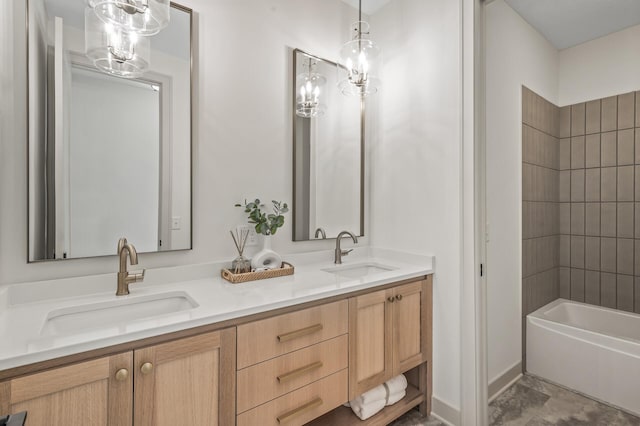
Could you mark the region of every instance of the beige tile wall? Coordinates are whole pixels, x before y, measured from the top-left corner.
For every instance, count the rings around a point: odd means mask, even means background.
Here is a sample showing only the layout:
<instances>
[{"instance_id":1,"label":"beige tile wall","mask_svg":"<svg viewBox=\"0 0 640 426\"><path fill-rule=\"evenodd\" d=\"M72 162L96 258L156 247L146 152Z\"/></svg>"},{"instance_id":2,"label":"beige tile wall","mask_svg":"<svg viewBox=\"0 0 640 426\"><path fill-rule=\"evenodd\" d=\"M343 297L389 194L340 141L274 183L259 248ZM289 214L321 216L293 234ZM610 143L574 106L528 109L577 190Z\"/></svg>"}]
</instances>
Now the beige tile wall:
<instances>
[{"instance_id":1,"label":"beige tile wall","mask_svg":"<svg viewBox=\"0 0 640 426\"><path fill-rule=\"evenodd\" d=\"M560 108L558 117L560 141L558 166L559 172L559 297L629 311L640 312L640 92L634 92Z\"/></svg>"},{"instance_id":2,"label":"beige tile wall","mask_svg":"<svg viewBox=\"0 0 640 426\"><path fill-rule=\"evenodd\" d=\"M569 209L560 210L560 193L570 196L572 187L578 188L580 181L584 183L584 176L565 174L561 176L560 168L570 170L573 162L576 166L585 162L585 136L570 139L570 130L566 130L567 136L561 145L559 138L559 129L569 127L575 122L578 127L579 115L584 122L586 112L576 111L576 117L571 116L572 110L564 110L561 115L560 109L523 86L522 96L523 102L522 145L522 189L523 215L522 219L523 241L522 283L523 363L526 355L526 336L525 317L530 313L559 297L560 234L562 226L567 230L572 226L585 227L577 222L571 221L571 215L580 213ZM565 254L571 252L564 250Z\"/></svg>"},{"instance_id":3,"label":"beige tile wall","mask_svg":"<svg viewBox=\"0 0 640 426\"><path fill-rule=\"evenodd\" d=\"M560 216L564 213L565 227L569 222L568 212L561 212L559 203L561 188L567 193L572 186L571 176L567 175L561 185L558 185L561 167L569 167L571 162L570 153L576 151L576 161L579 161L578 149L572 150L570 144L561 145L557 136L561 124L570 126L573 121L569 111L562 115L557 107L523 86L523 105L522 144L523 162L522 166L523 180L522 194L523 199L523 316L524 316L558 297L558 277L560 238ZM569 155L560 155L561 151ZM560 164L561 159L567 163Z\"/></svg>"}]
</instances>

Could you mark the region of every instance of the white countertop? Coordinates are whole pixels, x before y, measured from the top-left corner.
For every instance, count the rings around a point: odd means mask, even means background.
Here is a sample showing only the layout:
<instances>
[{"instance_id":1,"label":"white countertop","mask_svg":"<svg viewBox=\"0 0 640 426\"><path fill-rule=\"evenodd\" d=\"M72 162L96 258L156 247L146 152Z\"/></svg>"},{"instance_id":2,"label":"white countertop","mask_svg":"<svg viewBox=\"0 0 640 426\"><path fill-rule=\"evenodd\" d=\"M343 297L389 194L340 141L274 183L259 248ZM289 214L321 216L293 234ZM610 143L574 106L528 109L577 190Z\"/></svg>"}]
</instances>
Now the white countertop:
<instances>
[{"instance_id":1,"label":"white countertop","mask_svg":"<svg viewBox=\"0 0 640 426\"><path fill-rule=\"evenodd\" d=\"M295 275L232 285L220 277L220 270L223 264L215 263L146 270L145 282L132 284L128 296L115 297L116 273L12 285L0 288L0 371L33 363L223 321L365 289L433 273L435 258L370 247L356 249L343 259L343 265L375 263L395 269L355 279L342 277L322 270L334 267L332 250L283 256L285 260L295 265ZM152 298L168 293L185 296L197 304L195 308L139 319L125 323L115 318L113 324L78 324L76 331L63 333L51 331L51 325L45 327L47 320L59 313L96 304L121 304L125 306L143 298Z\"/></svg>"}]
</instances>

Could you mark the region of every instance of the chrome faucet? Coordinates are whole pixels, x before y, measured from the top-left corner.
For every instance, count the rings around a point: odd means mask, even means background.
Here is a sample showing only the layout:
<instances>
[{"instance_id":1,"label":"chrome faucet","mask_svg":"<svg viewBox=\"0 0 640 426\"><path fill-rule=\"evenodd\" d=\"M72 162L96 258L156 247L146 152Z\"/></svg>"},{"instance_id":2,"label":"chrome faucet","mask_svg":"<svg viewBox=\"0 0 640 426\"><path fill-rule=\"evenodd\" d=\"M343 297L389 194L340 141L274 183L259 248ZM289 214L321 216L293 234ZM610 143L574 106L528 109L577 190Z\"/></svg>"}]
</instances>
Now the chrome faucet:
<instances>
[{"instance_id":1,"label":"chrome faucet","mask_svg":"<svg viewBox=\"0 0 640 426\"><path fill-rule=\"evenodd\" d=\"M336 264L342 264L342 256L348 255L353 249L346 250L342 250L340 244L341 246L341 239L345 236L350 236L354 243L358 243L357 237L352 233L348 231L341 231L338 235L336 239L336 244L334 262Z\"/></svg>"},{"instance_id":2,"label":"chrome faucet","mask_svg":"<svg viewBox=\"0 0 640 426\"><path fill-rule=\"evenodd\" d=\"M321 227L320 227L316 229L315 234L315 236L316 240L319 236L320 234L322 237L322 239L326 239L326 234L325 230Z\"/></svg>"},{"instance_id":3,"label":"chrome faucet","mask_svg":"<svg viewBox=\"0 0 640 426\"><path fill-rule=\"evenodd\" d=\"M117 289L116 296L129 295L129 286L131 283L140 282L144 280L145 271L128 273L127 268L127 258L129 258L131 265L138 265L138 258L136 249L132 244L128 243L126 238L119 238L117 253L119 257L119 271L117 275Z\"/></svg>"}]
</instances>

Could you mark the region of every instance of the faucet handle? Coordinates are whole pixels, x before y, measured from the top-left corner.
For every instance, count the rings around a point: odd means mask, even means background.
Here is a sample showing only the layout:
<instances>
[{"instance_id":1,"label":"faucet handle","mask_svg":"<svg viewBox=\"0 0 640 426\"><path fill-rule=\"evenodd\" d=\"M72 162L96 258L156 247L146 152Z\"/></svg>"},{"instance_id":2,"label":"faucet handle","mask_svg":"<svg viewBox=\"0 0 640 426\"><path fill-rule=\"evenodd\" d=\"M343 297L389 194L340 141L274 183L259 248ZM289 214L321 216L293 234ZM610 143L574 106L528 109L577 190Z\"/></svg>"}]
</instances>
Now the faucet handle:
<instances>
[{"instance_id":1,"label":"faucet handle","mask_svg":"<svg viewBox=\"0 0 640 426\"><path fill-rule=\"evenodd\" d=\"M142 282L144 279L146 269L145 271L144 269L140 271L134 271L130 272L128 277L130 280L130 282Z\"/></svg>"},{"instance_id":2,"label":"faucet handle","mask_svg":"<svg viewBox=\"0 0 640 426\"><path fill-rule=\"evenodd\" d=\"M349 249L347 250L342 250L341 253L343 256L349 255L348 254L353 251L353 249Z\"/></svg>"}]
</instances>

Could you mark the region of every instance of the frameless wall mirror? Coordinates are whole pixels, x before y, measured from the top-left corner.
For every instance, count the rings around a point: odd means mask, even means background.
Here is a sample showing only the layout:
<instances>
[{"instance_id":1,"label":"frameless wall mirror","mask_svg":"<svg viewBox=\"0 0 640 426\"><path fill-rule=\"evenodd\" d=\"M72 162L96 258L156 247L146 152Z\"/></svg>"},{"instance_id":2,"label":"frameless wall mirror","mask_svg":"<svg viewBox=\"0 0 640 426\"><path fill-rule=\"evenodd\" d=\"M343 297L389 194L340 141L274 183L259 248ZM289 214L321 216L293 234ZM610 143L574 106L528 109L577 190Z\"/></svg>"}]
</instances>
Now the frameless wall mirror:
<instances>
[{"instance_id":1,"label":"frameless wall mirror","mask_svg":"<svg viewBox=\"0 0 640 426\"><path fill-rule=\"evenodd\" d=\"M293 110L292 114L294 155L293 222L293 241L301 241L322 238L335 238L340 231L349 230L362 236L364 232L364 123L365 118L364 101L359 97L344 96L337 87L338 76L341 71L335 63L296 49L293 52Z\"/></svg>"},{"instance_id":2,"label":"frameless wall mirror","mask_svg":"<svg viewBox=\"0 0 640 426\"><path fill-rule=\"evenodd\" d=\"M171 4L169 25L154 36L124 39L120 34L115 41L138 43L131 50L145 62L130 61L132 65L144 64L144 72L131 73L125 78L104 72L104 60L123 70L127 53L117 53L111 27L98 21L89 32L89 24L85 25L85 2L74 0L28 0L29 195L29 261L92 257L115 254L118 238L125 236L142 252L150 252L191 249L191 100L192 10ZM102 59L90 58L85 52L85 41L90 44L91 31L102 31L109 54Z\"/></svg>"}]
</instances>

